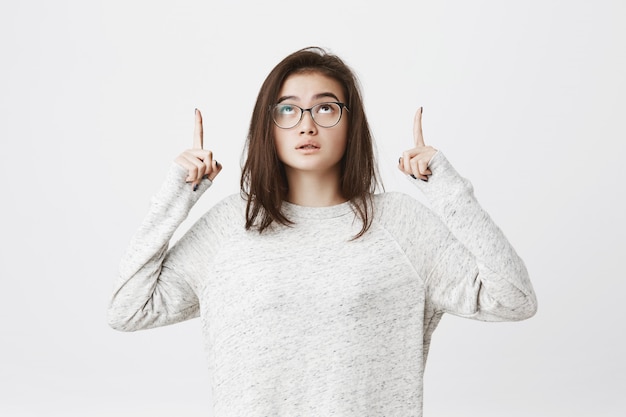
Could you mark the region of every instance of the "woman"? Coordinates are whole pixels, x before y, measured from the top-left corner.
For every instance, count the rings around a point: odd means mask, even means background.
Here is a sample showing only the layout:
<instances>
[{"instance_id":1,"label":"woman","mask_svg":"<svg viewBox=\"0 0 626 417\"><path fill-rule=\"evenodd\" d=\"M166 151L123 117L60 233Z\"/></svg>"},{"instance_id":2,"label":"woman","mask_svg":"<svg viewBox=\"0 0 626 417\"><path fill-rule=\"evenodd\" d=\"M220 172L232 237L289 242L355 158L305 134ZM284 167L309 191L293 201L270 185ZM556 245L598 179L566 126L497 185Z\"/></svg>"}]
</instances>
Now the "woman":
<instances>
[{"instance_id":1,"label":"woman","mask_svg":"<svg viewBox=\"0 0 626 417\"><path fill-rule=\"evenodd\" d=\"M420 108L415 117L415 146L402 154L398 166L431 201L433 212L403 193L374 193L377 183L372 140L355 76L340 58L317 48L307 48L289 55L270 72L259 93L249 129L246 160L241 177L241 192L216 204L168 251L168 244L174 232L222 169L209 151L203 149L202 118L197 110L193 148L179 155L121 263L121 276L109 309L110 326L127 331L166 325L200 316L212 381L215 416L421 416L423 373L431 335L444 312L489 322L530 318L536 312L536 299L522 260L476 200L469 182L459 176L441 152L423 143Z\"/></svg>"}]
</instances>

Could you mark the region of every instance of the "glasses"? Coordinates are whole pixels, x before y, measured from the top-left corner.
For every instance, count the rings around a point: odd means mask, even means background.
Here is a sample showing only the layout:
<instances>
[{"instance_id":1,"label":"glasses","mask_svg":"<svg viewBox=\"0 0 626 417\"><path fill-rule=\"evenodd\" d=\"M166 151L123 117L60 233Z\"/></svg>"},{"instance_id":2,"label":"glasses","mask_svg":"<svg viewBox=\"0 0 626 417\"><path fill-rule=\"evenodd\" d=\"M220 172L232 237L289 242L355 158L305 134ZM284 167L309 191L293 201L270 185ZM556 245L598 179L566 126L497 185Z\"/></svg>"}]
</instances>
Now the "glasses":
<instances>
[{"instance_id":1,"label":"glasses","mask_svg":"<svg viewBox=\"0 0 626 417\"><path fill-rule=\"evenodd\" d=\"M315 123L321 127L328 128L332 127L338 124L341 119L344 107L347 112L349 110L344 103L336 102L328 102L324 103L320 103L308 109L304 109L296 105L279 103L270 107L273 121L280 128L285 129L289 129L298 125L302 119L304 112L308 111Z\"/></svg>"}]
</instances>

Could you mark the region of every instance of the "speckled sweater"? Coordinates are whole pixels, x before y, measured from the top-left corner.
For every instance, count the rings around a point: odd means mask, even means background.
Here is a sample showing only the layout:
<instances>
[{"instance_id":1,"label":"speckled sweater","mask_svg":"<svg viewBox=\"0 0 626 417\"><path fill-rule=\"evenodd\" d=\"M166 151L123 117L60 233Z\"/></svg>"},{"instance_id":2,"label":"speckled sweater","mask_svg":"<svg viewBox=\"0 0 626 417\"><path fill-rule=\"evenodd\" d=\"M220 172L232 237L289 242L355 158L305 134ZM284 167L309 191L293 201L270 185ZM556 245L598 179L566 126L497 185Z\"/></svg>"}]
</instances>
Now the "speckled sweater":
<instances>
[{"instance_id":1,"label":"speckled sweater","mask_svg":"<svg viewBox=\"0 0 626 417\"><path fill-rule=\"evenodd\" d=\"M305 207L284 203L284 212L295 223L291 226L275 226L261 234L245 230L245 201L236 194L212 206L169 250L169 241L196 201L211 184L207 180L195 193L185 181L186 171L174 164L160 190L152 200L150 210L121 261L120 273L109 308L109 323L115 329L130 331L167 325L200 316L209 370L212 381L213 412L215 417L280 416L405 417L422 415L423 374L431 336L443 313L490 321L522 320L536 313L536 299L524 264L503 234L476 200L470 183L456 172L440 151L431 160L432 176L428 182L410 179L429 198L430 209L404 193L382 193L374 196L375 219L365 236L351 240L361 227L349 203L328 207Z\"/></svg>"}]
</instances>

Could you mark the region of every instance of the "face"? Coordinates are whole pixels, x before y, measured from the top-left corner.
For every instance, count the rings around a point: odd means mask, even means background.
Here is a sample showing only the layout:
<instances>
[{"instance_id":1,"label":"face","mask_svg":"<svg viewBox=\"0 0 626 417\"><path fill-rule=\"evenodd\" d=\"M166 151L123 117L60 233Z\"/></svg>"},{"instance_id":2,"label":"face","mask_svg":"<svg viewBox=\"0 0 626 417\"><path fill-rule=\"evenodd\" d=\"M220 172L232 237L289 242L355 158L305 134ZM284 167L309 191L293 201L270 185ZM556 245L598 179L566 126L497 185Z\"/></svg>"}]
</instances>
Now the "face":
<instances>
[{"instance_id":1,"label":"face","mask_svg":"<svg viewBox=\"0 0 626 417\"><path fill-rule=\"evenodd\" d=\"M305 172L316 173L324 175L331 174L339 176L339 164L345 152L347 139L348 119L343 108L343 114L340 121L334 126L325 128L318 125L313 120L310 112L304 112L301 120L296 126L286 129L280 128L274 124L274 132L275 142L279 159L284 164L288 177L295 172ZM346 103L341 84L334 79L318 73L307 73L293 74L285 80L279 93L278 103L295 105L307 109L321 103L332 102ZM320 111L325 112L326 108L322 107ZM320 114L318 121L322 118Z\"/></svg>"}]
</instances>

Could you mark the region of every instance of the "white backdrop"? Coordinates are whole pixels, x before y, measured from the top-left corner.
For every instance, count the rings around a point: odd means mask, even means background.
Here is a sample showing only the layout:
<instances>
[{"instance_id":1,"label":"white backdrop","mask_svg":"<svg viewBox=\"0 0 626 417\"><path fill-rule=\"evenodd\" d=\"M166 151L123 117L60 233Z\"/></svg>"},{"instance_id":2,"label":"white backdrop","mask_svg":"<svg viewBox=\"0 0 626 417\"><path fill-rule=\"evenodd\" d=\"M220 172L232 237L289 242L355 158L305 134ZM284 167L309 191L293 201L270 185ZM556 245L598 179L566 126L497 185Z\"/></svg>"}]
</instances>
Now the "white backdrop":
<instances>
[{"instance_id":1,"label":"white backdrop","mask_svg":"<svg viewBox=\"0 0 626 417\"><path fill-rule=\"evenodd\" d=\"M120 257L174 156L191 145L194 107L202 109L205 121L205 143L225 167L217 182L193 210L181 232L219 199L238 190L241 152L256 94L268 71L287 54L304 46L321 45L339 54L359 75L387 190L405 191L422 199L395 168L400 153L412 143L412 113L423 104L425 142L443 150L459 171L473 182L478 197L526 261L540 301L536 317L520 323L488 324L446 316L435 334L425 378L425 416L618 416L626 411L624 312L626 239L624 169L626 130L626 3L620 0L432 1L212 1L29 0L0 3L0 103L1 269L0 416L210 416L209 380L197 320L155 330L124 334L107 328L105 312Z\"/></svg>"}]
</instances>

